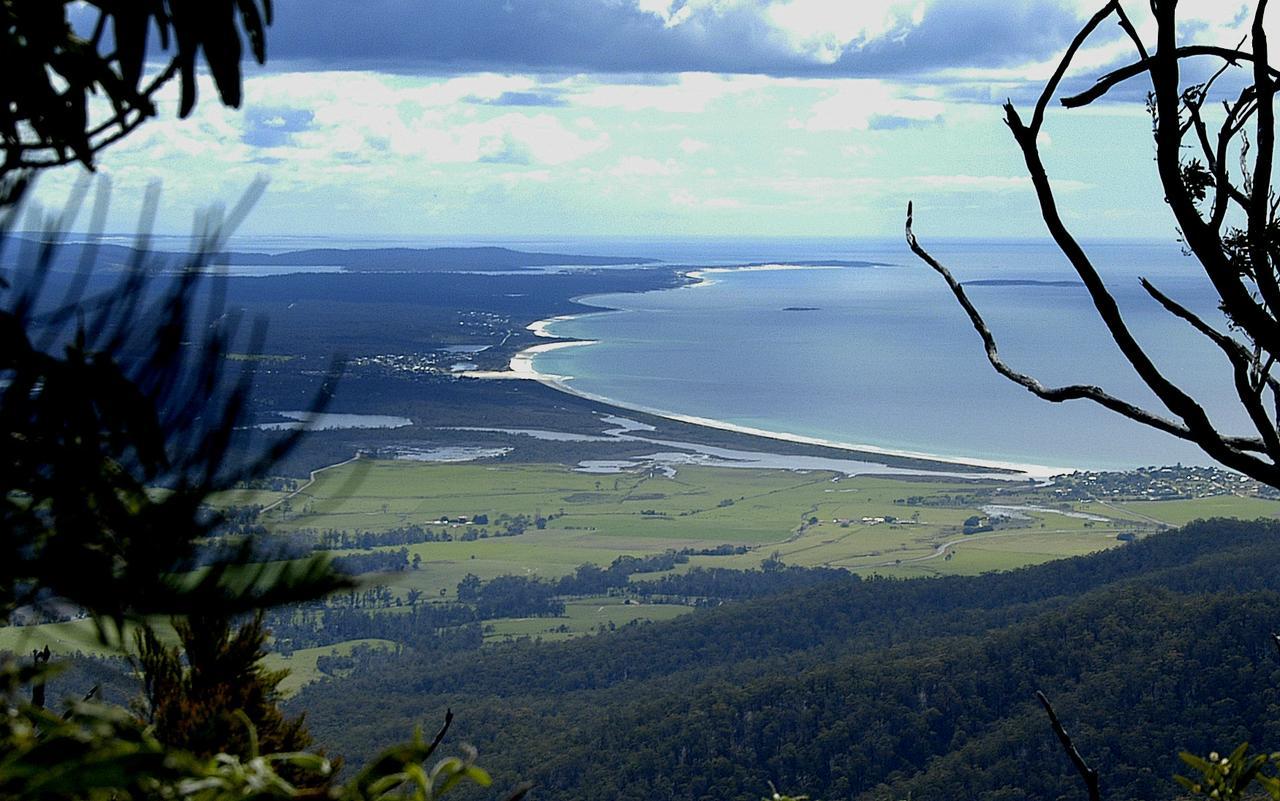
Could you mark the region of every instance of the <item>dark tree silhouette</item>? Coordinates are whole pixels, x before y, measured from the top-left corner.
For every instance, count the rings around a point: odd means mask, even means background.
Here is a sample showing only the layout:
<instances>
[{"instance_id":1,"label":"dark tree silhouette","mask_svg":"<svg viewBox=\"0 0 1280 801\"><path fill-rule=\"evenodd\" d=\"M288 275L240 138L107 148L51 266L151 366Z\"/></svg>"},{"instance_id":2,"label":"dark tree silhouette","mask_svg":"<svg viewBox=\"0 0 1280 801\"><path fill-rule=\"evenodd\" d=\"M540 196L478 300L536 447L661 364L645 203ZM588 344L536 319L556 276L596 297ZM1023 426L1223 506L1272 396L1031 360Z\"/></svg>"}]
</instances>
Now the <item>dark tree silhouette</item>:
<instances>
[{"instance_id":1,"label":"dark tree silhouette","mask_svg":"<svg viewBox=\"0 0 1280 801\"><path fill-rule=\"evenodd\" d=\"M90 244L79 249L79 270L56 276L62 233L74 220L79 197L40 242L10 237L19 202L34 171L75 161L92 170L98 152L156 114L152 95L179 74L183 117L195 106L195 65L201 51L226 106L240 104L241 27L259 63L265 58L264 27L270 22L271 0L0 0L0 149L0 248L21 247L16 269L0 269L0 622L21 605L71 605L87 613L107 635L105 623L165 614L188 616L177 624L184 655L145 633L139 641L153 727L122 709L85 699L60 716L44 708L49 650L34 653L31 666L0 662L0 797L18 799L81 798L327 798L344 801L439 798L460 782L490 783L469 750L426 767L447 731L450 716L433 742L415 737L386 751L344 786L331 785L331 765L319 755L294 752L310 740L299 722L285 720L276 705L279 674L263 670L261 616L232 633L230 616L354 585L323 557L258 565L252 540L230 556L199 552L218 519L204 504L211 494L262 474L296 442L298 431L254 455L235 447L253 377L251 360L234 375L227 370L228 346L257 353L260 326L244 341L237 316L225 312L222 287L205 270L262 188L256 185L226 219L212 211L198 224L194 252L165 283L142 234L132 262L108 291L88 295L97 250ZM176 53L158 75L141 85L148 31L155 26L166 52L175 38ZM82 38L69 23L72 12L96 18L90 35ZM88 97L101 92L110 112L96 121ZM337 367L318 392L313 410L321 410ZM106 205L105 192L94 216L98 234ZM22 686L32 686L31 703L17 702ZM57 300L46 297L52 284L62 284Z\"/></svg>"},{"instance_id":2,"label":"dark tree silhouette","mask_svg":"<svg viewBox=\"0 0 1280 801\"><path fill-rule=\"evenodd\" d=\"M1193 443L1224 465L1270 485L1280 487L1280 385L1272 371L1280 351L1280 231L1272 185L1275 144L1274 98L1280 73L1269 65L1269 44L1263 25L1267 2L1257 3L1248 48L1180 44L1177 39L1176 0L1151 0L1158 28L1156 50L1150 53L1119 1L1113 0L1101 8L1075 37L1037 100L1028 123L1010 102L1004 105L1005 119L1022 154L1050 235L1085 284L1097 312L1127 362L1165 408L1149 410L1092 385L1048 386L1002 361L994 335L956 278L920 245L912 229L912 208L908 206L906 236L912 251L943 276L983 340L989 362L1001 374L1044 399L1055 402L1084 398L1130 419ZM1255 430L1248 436L1227 435L1197 399L1180 387L1177 377L1159 369L1130 329L1098 269L1061 216L1037 144L1048 108L1080 47L1109 19L1114 19L1134 45L1136 61L1101 77L1089 90L1060 100L1068 108L1086 106L1128 80L1142 78L1149 82L1156 166L1165 197L1188 253L1196 258L1220 299L1221 320L1205 320L1144 279L1141 285L1158 304L1211 342L1233 370L1235 395ZM1204 82L1183 85L1180 74L1183 61L1216 61L1217 70ZM1210 103L1220 79L1244 73L1243 87L1227 96L1219 111Z\"/></svg>"},{"instance_id":3,"label":"dark tree silhouette","mask_svg":"<svg viewBox=\"0 0 1280 801\"><path fill-rule=\"evenodd\" d=\"M1005 121L1021 151L1049 234L1082 280L1104 325L1130 366L1165 408L1158 411L1130 403L1098 386L1079 384L1051 387L1003 362L992 330L952 273L920 245L913 231L913 208L908 205L905 236L912 251L943 277L983 341L988 360L1000 374L1049 402L1086 399L1132 420L1190 442L1221 463L1273 487L1280 487L1280 384L1272 372L1280 352L1280 204L1272 188L1276 144L1274 103L1280 72L1271 67L1264 21L1268 0L1256 2L1249 34L1235 47L1178 43L1177 0L1149 0L1157 25L1156 50L1150 52L1119 0L1112 0L1095 13L1074 38L1038 98L1028 123L1010 102L1005 103ZM1130 330L1114 298L1088 254L1062 218L1037 145L1047 110L1079 49L1105 21L1113 18L1133 44L1136 60L1099 78L1087 91L1060 99L1067 109L1089 105L1128 80L1142 78L1149 82L1147 102L1152 117L1156 168L1163 192L1188 254L1196 259L1218 296L1221 319L1207 321L1143 278L1142 286L1155 302L1211 342L1231 367L1236 399L1252 424L1253 435L1235 436L1223 432L1198 400L1179 386L1177 378L1159 369ZM1177 778L1192 795L1224 799L1243 798L1256 783L1273 797L1280 797L1280 777L1260 772L1271 760L1265 755L1249 756L1243 744L1228 756L1212 755L1208 761L1184 752L1181 757L1195 772L1195 779ZM1083 779L1090 800L1101 798L1098 773L1080 755L1043 692L1037 695L1061 744ZM1205 81L1183 84L1182 65L1193 59L1213 63L1214 69ZM1245 75L1233 92L1214 92L1221 78Z\"/></svg>"},{"instance_id":4,"label":"dark tree silhouette","mask_svg":"<svg viewBox=\"0 0 1280 801\"><path fill-rule=\"evenodd\" d=\"M0 560L0 618L23 606L74 604L103 622L156 614L237 613L351 586L322 557L270 565L254 564L253 541L212 560L200 558L202 543L218 519L205 505L210 495L262 474L298 441L298 431L253 456L242 445L245 404L253 381L252 360L229 372L226 355L232 342L253 352L262 338L260 325L246 338L235 315L224 313L216 280L204 272L208 255L221 247L228 226L210 223L197 254L167 286L158 286L145 245L117 283L99 295L83 297L93 266L93 248L85 248L79 275L58 278L65 288L55 300L42 297L52 278L60 238L54 233L38 244L12 241L0 226L0 255L6 247L26 248L17 268L0 276ZM329 394L333 376L318 389L317 409ZM226 221L231 227L248 208L248 201Z\"/></svg>"},{"instance_id":5,"label":"dark tree silhouette","mask_svg":"<svg viewBox=\"0 0 1280 801\"><path fill-rule=\"evenodd\" d=\"M258 63L265 62L265 28L272 20L271 0L152 0L148 2L120 2L109 0L0 0L0 139L5 155L0 167L0 206L18 195L32 171L77 162L92 170L98 152L126 136L157 112L153 97L173 77L181 77L180 116L187 117L197 101L196 66L202 53L223 103L237 108L241 101L242 30ZM143 79L149 36L153 28L169 60L158 72ZM97 108L90 100L100 96Z\"/></svg>"}]
</instances>

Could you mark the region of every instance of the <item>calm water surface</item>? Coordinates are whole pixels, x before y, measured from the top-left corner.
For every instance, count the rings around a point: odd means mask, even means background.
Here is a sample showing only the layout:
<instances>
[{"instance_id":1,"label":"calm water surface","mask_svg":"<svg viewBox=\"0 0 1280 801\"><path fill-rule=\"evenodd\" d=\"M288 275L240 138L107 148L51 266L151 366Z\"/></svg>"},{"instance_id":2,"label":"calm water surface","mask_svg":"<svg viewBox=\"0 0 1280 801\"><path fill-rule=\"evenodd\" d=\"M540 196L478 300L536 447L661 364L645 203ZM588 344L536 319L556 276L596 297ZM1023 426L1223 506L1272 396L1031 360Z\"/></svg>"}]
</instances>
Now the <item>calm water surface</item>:
<instances>
[{"instance_id":1,"label":"calm water surface","mask_svg":"<svg viewBox=\"0 0 1280 801\"><path fill-rule=\"evenodd\" d=\"M699 243L660 247L638 242L632 248L673 262L712 263L838 259L882 262L880 267L712 273L702 285L641 294L595 296L588 302L615 310L555 323L551 330L559 336L598 340L598 344L550 351L535 357L538 371L566 377L573 388L639 407L710 418L784 433L950 456L970 456L1056 466L1118 468L1155 464L1208 462L1195 448L1082 402L1049 405L996 375L986 362L978 336L940 278L896 242ZM1096 318L1082 285L971 285L969 295L988 318L1007 361L1049 383L1096 383L1132 401L1156 403L1127 367ZM1107 243L1090 248L1132 325L1155 359L1201 397L1225 427L1246 434L1245 421L1229 401L1230 376L1201 339L1157 307L1137 283L1143 275L1191 308L1214 316L1213 295L1194 263L1172 245ZM1075 274L1051 245L965 242L940 244L933 251L964 281L1070 282Z\"/></svg>"}]
</instances>

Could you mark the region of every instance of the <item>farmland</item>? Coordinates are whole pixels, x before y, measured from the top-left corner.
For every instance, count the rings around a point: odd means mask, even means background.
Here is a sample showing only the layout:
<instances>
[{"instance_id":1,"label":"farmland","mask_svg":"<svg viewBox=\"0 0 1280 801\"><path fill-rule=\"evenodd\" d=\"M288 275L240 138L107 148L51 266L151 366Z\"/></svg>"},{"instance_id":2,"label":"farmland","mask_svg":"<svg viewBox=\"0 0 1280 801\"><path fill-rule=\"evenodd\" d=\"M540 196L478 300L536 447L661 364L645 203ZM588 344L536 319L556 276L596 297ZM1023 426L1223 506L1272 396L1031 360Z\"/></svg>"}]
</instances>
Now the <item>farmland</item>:
<instances>
[{"instance_id":1,"label":"farmland","mask_svg":"<svg viewBox=\"0 0 1280 801\"><path fill-rule=\"evenodd\" d=\"M829 472L690 466L676 470L591 474L552 464L430 464L389 460L361 460L317 475L317 479L261 517L275 531L384 531L411 525L437 529L451 540L410 545L410 555L420 557L419 568L389 578L393 588L419 590L432 597L448 596L467 573L487 579L506 574L558 578L584 562L604 566L620 555L642 556L672 550L703 550L722 545L743 546L746 552L727 555L695 555L679 570L701 565L751 569L769 555L794 565L843 567L857 572L902 575L972 574L1027 565L1116 546L1118 536L1210 516L1262 517L1280 515L1280 502L1252 497L1222 496L1194 500L1054 503L1034 488L1002 482L943 480L924 481L869 476L847 477ZM518 518L529 522L519 536L500 536L503 525ZM993 530L965 534L965 521L977 516ZM993 518L983 508L993 503L1012 509L1011 516Z\"/></svg>"}]
</instances>

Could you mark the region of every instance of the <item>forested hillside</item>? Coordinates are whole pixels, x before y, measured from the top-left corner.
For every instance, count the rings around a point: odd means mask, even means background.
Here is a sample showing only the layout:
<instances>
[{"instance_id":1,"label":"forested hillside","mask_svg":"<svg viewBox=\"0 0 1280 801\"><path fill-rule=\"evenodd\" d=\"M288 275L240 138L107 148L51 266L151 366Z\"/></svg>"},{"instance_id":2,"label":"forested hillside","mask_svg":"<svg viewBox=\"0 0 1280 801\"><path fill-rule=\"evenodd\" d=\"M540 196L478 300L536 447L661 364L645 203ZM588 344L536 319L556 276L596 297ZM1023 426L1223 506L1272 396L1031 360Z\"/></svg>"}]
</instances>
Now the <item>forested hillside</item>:
<instances>
[{"instance_id":1,"label":"forested hillside","mask_svg":"<svg viewBox=\"0 0 1280 801\"><path fill-rule=\"evenodd\" d=\"M450 657L368 654L350 679L311 686L297 699L321 742L358 762L414 724L435 721L451 706L458 715L455 733L477 745L500 783L523 777L537 782L536 798L756 798L773 783L818 798L1051 798L1082 791L1032 695L1037 688L1049 694L1086 755L1100 768L1107 798L1175 797L1178 750L1206 751L1247 740L1264 747L1280 742L1280 666L1270 635L1280 619L1280 573L1275 566L1280 524L1210 521L1100 554L998 575L913 581L845 580L594 638L555 644L518 644Z\"/></svg>"}]
</instances>

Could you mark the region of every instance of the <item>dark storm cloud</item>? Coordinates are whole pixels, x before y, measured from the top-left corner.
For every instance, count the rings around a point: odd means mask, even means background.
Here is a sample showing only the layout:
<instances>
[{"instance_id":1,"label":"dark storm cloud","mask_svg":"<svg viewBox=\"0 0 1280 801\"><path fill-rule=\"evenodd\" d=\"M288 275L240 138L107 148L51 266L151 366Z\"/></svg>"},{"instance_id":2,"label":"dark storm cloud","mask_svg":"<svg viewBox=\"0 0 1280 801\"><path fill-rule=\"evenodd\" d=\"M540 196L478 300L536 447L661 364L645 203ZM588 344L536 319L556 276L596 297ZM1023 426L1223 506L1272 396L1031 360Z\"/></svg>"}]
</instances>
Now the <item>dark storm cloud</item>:
<instances>
[{"instance_id":1,"label":"dark storm cloud","mask_svg":"<svg viewBox=\"0 0 1280 801\"><path fill-rule=\"evenodd\" d=\"M578 73L703 71L781 75L838 76L906 75L951 66L974 67L1012 65L1058 53L1081 24L1074 14L1047 0L1013 4L1003 0L943 0L930 6L922 24L907 34L849 48L835 64L822 64L792 49L762 17L758 8L735 7L721 14L703 13L669 29L656 16L636 9L632 0L366 0L356 6L345 0L278 0L277 20L268 42L273 62L299 60L314 68L366 68L406 72L453 73L474 71Z\"/></svg>"},{"instance_id":2,"label":"dark storm cloud","mask_svg":"<svg viewBox=\"0 0 1280 801\"><path fill-rule=\"evenodd\" d=\"M900 40L874 41L860 51L846 51L838 66L851 71L863 70L879 74L900 74L954 67L1012 67L1026 62L1046 59L1062 52L1083 23L1074 13L1053 2L1012 3L1007 0L945 0L930 6L922 23ZM1117 25L1104 25L1097 30L1092 41L1100 42L1123 35Z\"/></svg>"}]
</instances>

